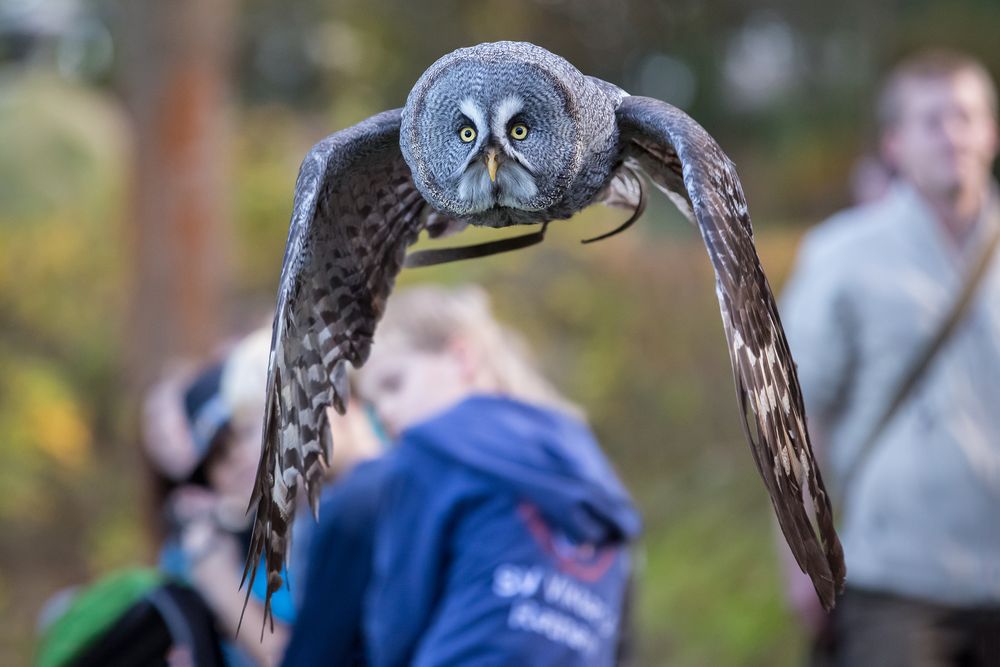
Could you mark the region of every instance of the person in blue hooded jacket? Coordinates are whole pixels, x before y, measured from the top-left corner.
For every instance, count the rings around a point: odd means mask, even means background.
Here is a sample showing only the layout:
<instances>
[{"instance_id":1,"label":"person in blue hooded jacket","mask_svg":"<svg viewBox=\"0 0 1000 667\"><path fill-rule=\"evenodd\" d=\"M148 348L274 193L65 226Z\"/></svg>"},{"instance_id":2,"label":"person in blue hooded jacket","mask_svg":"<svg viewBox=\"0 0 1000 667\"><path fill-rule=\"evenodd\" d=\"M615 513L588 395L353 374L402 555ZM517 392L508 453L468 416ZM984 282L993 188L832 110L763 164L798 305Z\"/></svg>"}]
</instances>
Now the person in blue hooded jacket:
<instances>
[{"instance_id":1,"label":"person in blue hooded jacket","mask_svg":"<svg viewBox=\"0 0 1000 667\"><path fill-rule=\"evenodd\" d=\"M631 567L627 545L640 533L639 513L575 407L565 400L529 365L517 338L494 322L482 290L422 287L395 294L378 331L371 359L360 377L361 394L371 401L387 429L397 437L397 447L380 460L360 465L321 506L321 521L311 548L305 594L284 664L369 664L381 667L400 665L612 665L618 661L626 593Z\"/></svg>"}]
</instances>

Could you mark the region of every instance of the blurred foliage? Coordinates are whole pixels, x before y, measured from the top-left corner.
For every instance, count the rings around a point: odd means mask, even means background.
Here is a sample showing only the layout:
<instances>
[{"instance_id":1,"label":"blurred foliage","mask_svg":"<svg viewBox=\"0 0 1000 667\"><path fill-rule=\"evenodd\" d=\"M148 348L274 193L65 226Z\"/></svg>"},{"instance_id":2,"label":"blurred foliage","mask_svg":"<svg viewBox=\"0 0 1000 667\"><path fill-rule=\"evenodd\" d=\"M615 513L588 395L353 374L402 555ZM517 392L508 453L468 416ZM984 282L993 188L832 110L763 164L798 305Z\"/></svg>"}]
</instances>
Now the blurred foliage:
<instances>
[{"instance_id":1,"label":"blurred foliage","mask_svg":"<svg viewBox=\"0 0 1000 667\"><path fill-rule=\"evenodd\" d=\"M0 471L0 615L9 620L0 632L0 664L21 664L31 643L33 621L41 602L58 587L78 582L108 566L143 557L142 525L132 517L125 540L118 540L114 559L88 548L90 544L106 544L119 528L106 520L126 507L136 507L135 463L117 424L123 398L116 382L127 246L119 228L124 193L127 134L118 106L107 96L37 72L4 71L0 76L0 183L0 427L4 464Z\"/></svg>"},{"instance_id":2,"label":"blurred foliage","mask_svg":"<svg viewBox=\"0 0 1000 667\"><path fill-rule=\"evenodd\" d=\"M266 309L273 301L299 160L318 138L385 108L401 106L413 81L434 59L456 47L494 39L528 39L559 53L586 72L683 106L716 135L738 164L755 217L763 263L777 286L791 265L801 227L846 202L846 175L859 153L870 146L870 97L882 70L899 55L929 44L967 49L1000 73L995 27L1000 23L1000 4L994 0L798 2L564 0L407 3L396 0L299 1L247 0L240 4L232 97L237 130L233 143L234 264L233 302ZM781 600L769 504L742 439L710 267L696 232L655 195L645 219L626 235L585 248L576 241L614 226L622 212L597 209L553 225L545 245L506 256L403 273L399 283L477 281L488 288L502 317L524 331L546 370L582 405L642 507L647 526L638 591L641 665L791 665L801 656L802 642ZM125 222L130 138L110 72L76 72L41 61L0 68L0 419L5 464L0 467L0 655L0 664L22 664L30 653L32 629L41 603L57 589L149 556L145 482L134 444L135 400L120 384L125 310L131 266ZM115 3L100 1L84 5L114 26ZM461 242L489 239L498 232L470 229Z\"/></svg>"}]
</instances>

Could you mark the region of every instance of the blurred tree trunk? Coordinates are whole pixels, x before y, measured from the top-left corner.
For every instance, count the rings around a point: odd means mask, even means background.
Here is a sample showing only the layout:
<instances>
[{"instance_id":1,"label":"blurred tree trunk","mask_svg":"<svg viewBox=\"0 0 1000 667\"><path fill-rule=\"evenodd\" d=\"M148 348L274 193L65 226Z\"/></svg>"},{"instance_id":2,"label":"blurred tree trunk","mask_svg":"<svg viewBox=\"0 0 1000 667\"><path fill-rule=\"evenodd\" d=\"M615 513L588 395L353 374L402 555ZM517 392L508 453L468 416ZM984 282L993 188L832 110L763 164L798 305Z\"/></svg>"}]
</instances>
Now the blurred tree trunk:
<instances>
[{"instance_id":1,"label":"blurred tree trunk","mask_svg":"<svg viewBox=\"0 0 1000 667\"><path fill-rule=\"evenodd\" d=\"M133 165L127 227L132 280L129 291L127 370L130 387L134 390L148 386L164 360L181 355L203 355L218 342L224 322L226 296L229 280L229 186L230 130L228 90L236 0L131 0L122 4L123 84L133 124Z\"/></svg>"}]
</instances>

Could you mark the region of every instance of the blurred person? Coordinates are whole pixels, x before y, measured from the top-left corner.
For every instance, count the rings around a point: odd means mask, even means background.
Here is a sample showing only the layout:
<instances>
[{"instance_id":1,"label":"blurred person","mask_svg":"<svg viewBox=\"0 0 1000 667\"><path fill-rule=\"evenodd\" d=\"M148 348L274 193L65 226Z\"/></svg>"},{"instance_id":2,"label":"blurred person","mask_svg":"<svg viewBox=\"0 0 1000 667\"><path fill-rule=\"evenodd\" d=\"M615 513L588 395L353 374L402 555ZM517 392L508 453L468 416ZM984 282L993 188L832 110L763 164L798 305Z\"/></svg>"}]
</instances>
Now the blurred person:
<instances>
[{"instance_id":1,"label":"blurred person","mask_svg":"<svg viewBox=\"0 0 1000 667\"><path fill-rule=\"evenodd\" d=\"M189 665L196 667L213 667L224 665L219 638L209 611L200 596L188 586L172 581L156 570L143 567L128 567L109 572L96 581L62 590L46 602L40 614L33 664L37 667L106 667L113 664L122 667L168 664L174 667Z\"/></svg>"},{"instance_id":2,"label":"blurred person","mask_svg":"<svg viewBox=\"0 0 1000 667\"><path fill-rule=\"evenodd\" d=\"M352 399L345 414L341 415L332 409L328 409L328 421L334 448L324 477L326 485L321 492L318 519L308 511L299 512L295 517L293 529L295 539L291 546L287 569L301 573L310 573L309 557L314 551L312 544L321 524L338 523L328 527L326 540L330 539L330 531L342 530L344 517L367 516L368 496L367 484L356 483L342 491L340 483L359 464L379 456L382 452L382 443L365 406ZM305 593L310 587L309 582L304 577L291 590L297 613L304 601ZM322 565L323 556L331 550L324 545L316 549ZM338 599L346 600L350 597L341 595ZM327 664L342 664L339 660Z\"/></svg>"},{"instance_id":3,"label":"blurred person","mask_svg":"<svg viewBox=\"0 0 1000 667\"><path fill-rule=\"evenodd\" d=\"M967 276L992 247L1000 220L1000 200L990 169L997 153L997 93L992 78L978 62L960 54L936 51L918 54L898 65L887 77L878 105L882 157L897 176L888 193L867 204L839 213L807 234L784 296L783 318L806 401L814 444L824 452L842 510L840 531L848 566L847 589L827 623L812 590L794 579L790 588L795 606L830 642L833 665L1000 665L1000 420L1000 263L993 256L978 286ZM967 311L897 410L887 413L907 374L969 284L976 288Z\"/></svg>"},{"instance_id":4,"label":"blurred person","mask_svg":"<svg viewBox=\"0 0 1000 667\"><path fill-rule=\"evenodd\" d=\"M630 564L626 545L639 534L640 521L629 497L583 421L579 410L559 395L531 366L517 338L493 320L485 294L477 288L419 287L394 294L376 334L372 355L360 376L360 389L398 444L386 457L358 465L336 489L367 511L335 513L336 507L324 507L311 554L306 595L285 659L285 665L343 664L400 665L460 664L609 665L616 661Z\"/></svg>"},{"instance_id":5,"label":"blurred person","mask_svg":"<svg viewBox=\"0 0 1000 667\"><path fill-rule=\"evenodd\" d=\"M175 465L167 484L163 510L167 525L159 562L164 571L192 586L204 599L224 639L223 652L227 665L270 665L278 662L287 639L287 625L295 615L288 587L284 587L272 597L276 631L264 634L263 641L254 631L237 634L244 600L240 585L248 543L250 519L246 511L259 457L265 375L254 371L263 366L266 373L267 344L259 341L267 332L257 332L240 342L224 360L203 370L185 390L181 399L187 434L196 454L185 459L185 465ZM244 621L248 627L263 627L263 584L253 588ZM158 432L166 433L177 418L164 417ZM152 443L150 450L163 446L174 452L182 452L184 446ZM150 456L155 460L171 458L160 453Z\"/></svg>"},{"instance_id":6,"label":"blurred person","mask_svg":"<svg viewBox=\"0 0 1000 667\"><path fill-rule=\"evenodd\" d=\"M220 391L236 412L233 416L237 423L245 424L249 430L259 433L265 393L260 388L265 386L270 353L271 327L259 330L244 341L230 356ZM335 445L324 476L327 483L320 496L321 502L331 493L333 483L344 475L358 463L378 455L381 450L381 441L363 406L358 404L347 414L342 416L332 409L327 412ZM289 570L306 571L307 554L316 522L309 512L301 512L296 516L293 531L295 538L289 556ZM304 585L291 587L292 599L295 606L300 604Z\"/></svg>"},{"instance_id":7,"label":"blurred person","mask_svg":"<svg viewBox=\"0 0 1000 667\"><path fill-rule=\"evenodd\" d=\"M300 511L296 517L289 569L298 573L297 585L293 589L296 605L296 619L283 660L283 665L333 665L356 666L366 665L361 623L364 595L371 578L372 532L384 479L383 467L376 458L382 451L364 406L352 398L344 416L329 410L329 424L333 449L328 476L331 482L321 493L317 523L309 511Z\"/></svg>"},{"instance_id":8,"label":"blurred person","mask_svg":"<svg viewBox=\"0 0 1000 667\"><path fill-rule=\"evenodd\" d=\"M282 622L262 641L246 632L235 642L234 638L244 602L239 587L249 535L246 508L259 454L265 374L254 379L254 368L266 366L267 344L256 342L257 335L241 343L224 361L211 364L196 373L188 369L173 369L147 394L143 414L143 447L151 469L160 551L160 571L134 567L114 572L76 592L56 596L43 614L38 662L49 667L158 664L207 666L214 665L271 665L279 657L287 635ZM291 621L292 606L285 588L271 602L278 621ZM259 586L247 611L248 619L263 624L263 588ZM263 363L253 357L264 354Z\"/></svg>"},{"instance_id":9,"label":"blurred person","mask_svg":"<svg viewBox=\"0 0 1000 667\"><path fill-rule=\"evenodd\" d=\"M894 175L883 159L869 154L863 154L852 166L849 178L849 187L852 200L855 205L861 205L875 202L890 191Z\"/></svg>"}]
</instances>

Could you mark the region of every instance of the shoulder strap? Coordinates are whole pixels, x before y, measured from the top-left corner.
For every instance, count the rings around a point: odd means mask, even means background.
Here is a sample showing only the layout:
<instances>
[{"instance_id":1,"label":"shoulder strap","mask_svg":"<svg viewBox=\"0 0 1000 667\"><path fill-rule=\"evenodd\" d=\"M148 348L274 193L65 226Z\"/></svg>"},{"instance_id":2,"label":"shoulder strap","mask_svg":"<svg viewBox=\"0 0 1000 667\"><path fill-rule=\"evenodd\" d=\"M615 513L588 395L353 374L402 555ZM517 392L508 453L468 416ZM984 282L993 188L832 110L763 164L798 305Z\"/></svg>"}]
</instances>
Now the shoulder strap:
<instances>
[{"instance_id":1,"label":"shoulder strap","mask_svg":"<svg viewBox=\"0 0 1000 667\"><path fill-rule=\"evenodd\" d=\"M947 314L934 333L902 374L896 390L888 402L875 426L869 433L853 462L846 472L840 485L841 495L838 510L843 508L846 492L871 456L882 433L922 379L938 352L942 349L966 314L977 290L991 263L1000 239L1000 219L994 219L988 237L981 253L965 278L962 288Z\"/></svg>"}]
</instances>

